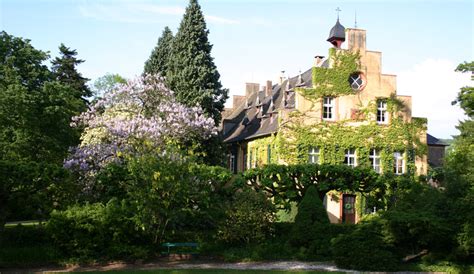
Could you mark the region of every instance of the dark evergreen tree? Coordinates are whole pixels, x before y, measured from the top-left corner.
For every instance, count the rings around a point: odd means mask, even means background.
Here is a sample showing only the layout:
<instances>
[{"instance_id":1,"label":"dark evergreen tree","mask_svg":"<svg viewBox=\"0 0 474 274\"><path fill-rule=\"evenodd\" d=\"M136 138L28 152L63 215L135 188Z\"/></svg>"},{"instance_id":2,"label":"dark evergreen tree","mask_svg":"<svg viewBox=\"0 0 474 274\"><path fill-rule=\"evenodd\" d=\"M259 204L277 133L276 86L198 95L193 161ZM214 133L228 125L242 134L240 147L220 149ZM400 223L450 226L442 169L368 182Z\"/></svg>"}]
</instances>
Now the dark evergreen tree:
<instances>
[{"instance_id":1,"label":"dark evergreen tree","mask_svg":"<svg viewBox=\"0 0 474 274\"><path fill-rule=\"evenodd\" d=\"M77 58L77 51L71 49L67 47L62 43L59 48L61 56L55 58L52 62L52 69L55 79L69 86L74 89L78 93L74 95L79 98L91 97L93 94L89 87L85 84L90 80L85 78L77 71L76 66L84 62L85 61Z\"/></svg>"},{"instance_id":2,"label":"dark evergreen tree","mask_svg":"<svg viewBox=\"0 0 474 274\"><path fill-rule=\"evenodd\" d=\"M208 40L209 31L206 27L206 23L200 6L196 0L190 0L189 4L186 10L177 33L173 41L172 53L166 75L169 86L175 93L179 101L185 104L192 106L198 104L202 107L207 114L215 120L216 124L220 123L221 115L225 102L228 97L228 90L222 88L220 77L211 55L212 46Z\"/></svg>"},{"instance_id":3,"label":"dark evergreen tree","mask_svg":"<svg viewBox=\"0 0 474 274\"><path fill-rule=\"evenodd\" d=\"M169 28L165 27L161 37L159 38L156 46L153 50L149 58L145 63L144 70L144 74L155 74L159 73L163 76L165 76L168 69L168 64L172 50L173 34Z\"/></svg>"},{"instance_id":4,"label":"dark evergreen tree","mask_svg":"<svg viewBox=\"0 0 474 274\"><path fill-rule=\"evenodd\" d=\"M326 235L316 235L319 233L330 223L326 210L320 198L317 190L314 186L310 186L306 191L302 200L298 206L298 212L295 218L295 222L293 227L290 242L296 246L306 246L310 245L312 241L319 239L317 238L328 236Z\"/></svg>"}]
</instances>

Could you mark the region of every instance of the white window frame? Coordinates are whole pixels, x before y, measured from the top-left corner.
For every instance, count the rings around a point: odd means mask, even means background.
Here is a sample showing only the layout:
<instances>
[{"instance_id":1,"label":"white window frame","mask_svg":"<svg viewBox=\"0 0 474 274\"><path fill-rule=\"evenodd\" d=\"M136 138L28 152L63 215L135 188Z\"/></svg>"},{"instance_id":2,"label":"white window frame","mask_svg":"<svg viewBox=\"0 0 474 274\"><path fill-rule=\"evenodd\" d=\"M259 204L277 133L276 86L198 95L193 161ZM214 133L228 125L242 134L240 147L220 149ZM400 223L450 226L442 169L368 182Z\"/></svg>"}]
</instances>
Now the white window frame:
<instances>
[{"instance_id":1,"label":"white window frame","mask_svg":"<svg viewBox=\"0 0 474 274\"><path fill-rule=\"evenodd\" d=\"M380 151L376 149L370 149L369 155L369 159L372 167L376 173L381 173L381 164Z\"/></svg>"},{"instance_id":2,"label":"white window frame","mask_svg":"<svg viewBox=\"0 0 474 274\"><path fill-rule=\"evenodd\" d=\"M357 158L356 151L354 148L350 148L345 150L345 158L344 160L345 164L351 167L353 167L357 166Z\"/></svg>"},{"instance_id":3,"label":"white window frame","mask_svg":"<svg viewBox=\"0 0 474 274\"><path fill-rule=\"evenodd\" d=\"M376 117L377 123L382 124L386 124L388 120L387 117L387 100L383 99L378 99L377 102L377 110Z\"/></svg>"},{"instance_id":4,"label":"white window frame","mask_svg":"<svg viewBox=\"0 0 474 274\"><path fill-rule=\"evenodd\" d=\"M335 98L333 97L323 97L322 112L322 119L325 120L334 120L335 114Z\"/></svg>"},{"instance_id":5,"label":"white window frame","mask_svg":"<svg viewBox=\"0 0 474 274\"><path fill-rule=\"evenodd\" d=\"M320 151L319 147L310 147L308 151L308 162L311 164L319 164L320 162Z\"/></svg>"},{"instance_id":6,"label":"white window frame","mask_svg":"<svg viewBox=\"0 0 474 274\"><path fill-rule=\"evenodd\" d=\"M394 174L399 175L404 174L405 172L405 161L404 152L399 151L395 151L393 154L394 158Z\"/></svg>"},{"instance_id":7,"label":"white window frame","mask_svg":"<svg viewBox=\"0 0 474 274\"><path fill-rule=\"evenodd\" d=\"M232 152L229 157L229 167L232 173L235 173L236 172L235 167L236 162L235 164L236 158L235 156Z\"/></svg>"}]
</instances>

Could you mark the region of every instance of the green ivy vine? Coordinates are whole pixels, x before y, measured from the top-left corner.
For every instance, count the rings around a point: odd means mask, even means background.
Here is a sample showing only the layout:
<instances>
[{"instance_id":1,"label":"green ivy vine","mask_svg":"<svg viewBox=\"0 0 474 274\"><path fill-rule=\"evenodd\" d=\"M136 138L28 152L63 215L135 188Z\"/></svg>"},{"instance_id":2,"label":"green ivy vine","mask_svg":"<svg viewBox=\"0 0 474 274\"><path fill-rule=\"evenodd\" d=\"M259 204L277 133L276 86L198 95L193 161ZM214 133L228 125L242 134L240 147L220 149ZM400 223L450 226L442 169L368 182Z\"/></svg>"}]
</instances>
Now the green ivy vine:
<instances>
[{"instance_id":1,"label":"green ivy vine","mask_svg":"<svg viewBox=\"0 0 474 274\"><path fill-rule=\"evenodd\" d=\"M298 88L295 90L308 99L313 100L321 98L325 96L337 96L354 94L355 93L348 83L349 75L360 70L360 54L357 52L336 51L336 49L332 48L329 51L329 56L332 62L332 68L317 67L313 67L312 72L312 78L313 88Z\"/></svg>"}]
</instances>

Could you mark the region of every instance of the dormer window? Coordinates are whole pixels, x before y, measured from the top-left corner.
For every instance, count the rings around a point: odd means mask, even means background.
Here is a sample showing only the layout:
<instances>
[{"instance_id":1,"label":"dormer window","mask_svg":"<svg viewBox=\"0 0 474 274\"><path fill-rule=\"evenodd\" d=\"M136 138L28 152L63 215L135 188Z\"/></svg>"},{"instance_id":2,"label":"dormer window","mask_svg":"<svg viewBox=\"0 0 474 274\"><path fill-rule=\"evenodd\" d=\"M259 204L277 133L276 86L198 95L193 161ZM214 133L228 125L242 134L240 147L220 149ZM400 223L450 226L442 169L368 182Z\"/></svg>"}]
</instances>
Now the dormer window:
<instances>
[{"instance_id":1,"label":"dormer window","mask_svg":"<svg viewBox=\"0 0 474 274\"><path fill-rule=\"evenodd\" d=\"M251 101L247 99L246 104L246 109L250 109L252 105Z\"/></svg>"},{"instance_id":2,"label":"dormer window","mask_svg":"<svg viewBox=\"0 0 474 274\"><path fill-rule=\"evenodd\" d=\"M260 97L258 93L257 94L256 99L256 103L255 104L257 107L261 105Z\"/></svg>"},{"instance_id":3,"label":"dormer window","mask_svg":"<svg viewBox=\"0 0 474 274\"><path fill-rule=\"evenodd\" d=\"M324 97L323 100L323 120L334 120L334 98L332 97Z\"/></svg>"},{"instance_id":4,"label":"dormer window","mask_svg":"<svg viewBox=\"0 0 474 274\"><path fill-rule=\"evenodd\" d=\"M301 72L300 70L297 81L295 86L297 87L301 87L305 85L305 82L303 81Z\"/></svg>"},{"instance_id":5,"label":"dormer window","mask_svg":"<svg viewBox=\"0 0 474 274\"><path fill-rule=\"evenodd\" d=\"M286 88L286 92L288 92L292 91L292 89L290 84L290 80L288 77Z\"/></svg>"}]
</instances>

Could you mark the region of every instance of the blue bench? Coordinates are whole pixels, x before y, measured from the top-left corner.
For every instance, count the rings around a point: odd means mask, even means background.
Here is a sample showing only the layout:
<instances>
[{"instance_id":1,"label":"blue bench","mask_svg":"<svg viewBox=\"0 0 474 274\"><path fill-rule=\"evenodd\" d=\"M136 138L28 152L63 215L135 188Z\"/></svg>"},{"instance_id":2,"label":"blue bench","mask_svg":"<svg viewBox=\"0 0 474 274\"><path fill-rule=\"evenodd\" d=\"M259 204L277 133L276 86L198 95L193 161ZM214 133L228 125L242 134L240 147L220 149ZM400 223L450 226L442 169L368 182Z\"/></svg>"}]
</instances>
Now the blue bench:
<instances>
[{"instance_id":1,"label":"blue bench","mask_svg":"<svg viewBox=\"0 0 474 274\"><path fill-rule=\"evenodd\" d=\"M191 242L175 243L167 242L162 244L162 247L167 247L167 251L165 254L169 255L170 253L170 249L173 248L179 248L181 247L186 248L190 248L195 250L196 251L199 245L198 244L198 243ZM188 253L192 254L194 252L180 252L183 253Z\"/></svg>"}]
</instances>

